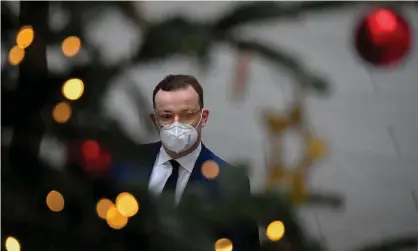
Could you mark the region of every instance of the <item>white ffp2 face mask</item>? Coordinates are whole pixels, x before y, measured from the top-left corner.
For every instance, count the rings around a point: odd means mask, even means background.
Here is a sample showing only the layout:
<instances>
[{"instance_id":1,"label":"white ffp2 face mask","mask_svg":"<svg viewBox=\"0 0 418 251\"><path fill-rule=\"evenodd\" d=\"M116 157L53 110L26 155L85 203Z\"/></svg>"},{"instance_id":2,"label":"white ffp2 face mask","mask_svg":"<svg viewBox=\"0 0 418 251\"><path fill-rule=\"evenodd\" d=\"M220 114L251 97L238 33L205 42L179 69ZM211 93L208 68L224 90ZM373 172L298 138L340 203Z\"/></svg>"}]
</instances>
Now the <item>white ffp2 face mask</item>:
<instances>
[{"instance_id":1,"label":"white ffp2 face mask","mask_svg":"<svg viewBox=\"0 0 418 251\"><path fill-rule=\"evenodd\" d=\"M195 128L193 125L180 123L181 122L175 122L170 125L162 126L160 129L160 138L162 143L167 149L176 153L179 153L183 151L187 150L195 144L198 138L198 134L196 129L199 125L201 121L202 117L201 116L199 123Z\"/></svg>"}]
</instances>

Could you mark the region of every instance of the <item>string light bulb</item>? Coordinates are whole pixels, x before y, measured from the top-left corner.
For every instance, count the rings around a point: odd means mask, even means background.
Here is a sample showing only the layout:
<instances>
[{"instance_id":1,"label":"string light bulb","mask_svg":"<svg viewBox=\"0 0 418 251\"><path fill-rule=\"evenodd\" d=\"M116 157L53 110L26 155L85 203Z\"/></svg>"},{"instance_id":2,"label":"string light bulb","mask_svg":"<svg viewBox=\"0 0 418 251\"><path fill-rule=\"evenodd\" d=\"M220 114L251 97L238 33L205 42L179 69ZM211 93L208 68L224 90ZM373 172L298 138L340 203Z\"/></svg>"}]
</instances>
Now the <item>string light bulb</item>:
<instances>
[{"instance_id":1,"label":"string light bulb","mask_svg":"<svg viewBox=\"0 0 418 251\"><path fill-rule=\"evenodd\" d=\"M16 37L16 43L19 48L24 49L30 46L32 43L34 39L34 31L32 27L33 26L28 25L27 26L23 26L19 31Z\"/></svg>"},{"instance_id":2,"label":"string light bulb","mask_svg":"<svg viewBox=\"0 0 418 251\"><path fill-rule=\"evenodd\" d=\"M66 123L70 118L72 114L72 110L70 105L68 103L64 102L59 102L54 108L52 114L53 119L58 123Z\"/></svg>"},{"instance_id":3,"label":"string light bulb","mask_svg":"<svg viewBox=\"0 0 418 251\"><path fill-rule=\"evenodd\" d=\"M59 212L63 210L64 206L64 199L61 193L60 193L57 191L53 190L49 192L46 198L46 203L49 209L54 212Z\"/></svg>"},{"instance_id":4,"label":"string light bulb","mask_svg":"<svg viewBox=\"0 0 418 251\"><path fill-rule=\"evenodd\" d=\"M10 237L12 236L8 237L7 238L5 242L5 249L8 251L20 251L21 247L19 241L14 237Z\"/></svg>"},{"instance_id":5,"label":"string light bulb","mask_svg":"<svg viewBox=\"0 0 418 251\"><path fill-rule=\"evenodd\" d=\"M20 48L20 47L16 45L10 49L8 57L9 63L12 65L16 65L20 64L23 59L24 59L25 53L24 49Z\"/></svg>"},{"instance_id":6,"label":"string light bulb","mask_svg":"<svg viewBox=\"0 0 418 251\"><path fill-rule=\"evenodd\" d=\"M81 39L76 36L69 36L62 42L61 49L64 55L68 57L72 57L76 55L78 53L81 48Z\"/></svg>"},{"instance_id":7,"label":"string light bulb","mask_svg":"<svg viewBox=\"0 0 418 251\"><path fill-rule=\"evenodd\" d=\"M103 219L106 219L106 217L108 210L113 206L114 208L114 205L112 201L108 199L104 198L99 200L96 206L96 211L99 217Z\"/></svg>"},{"instance_id":8,"label":"string light bulb","mask_svg":"<svg viewBox=\"0 0 418 251\"><path fill-rule=\"evenodd\" d=\"M122 215L114 205L111 205L106 214L106 219L107 223L111 228L116 229L116 230L121 229L126 226L128 222L128 218Z\"/></svg>"},{"instance_id":9,"label":"string light bulb","mask_svg":"<svg viewBox=\"0 0 418 251\"><path fill-rule=\"evenodd\" d=\"M225 238L221 238L215 242L215 251L232 251L233 249L233 245L232 243L229 239Z\"/></svg>"},{"instance_id":10,"label":"string light bulb","mask_svg":"<svg viewBox=\"0 0 418 251\"><path fill-rule=\"evenodd\" d=\"M271 223L270 223L267 228L266 233L267 238L272 241L277 241L281 239L284 236L285 230L284 224L280 221L275 221Z\"/></svg>"},{"instance_id":11,"label":"string light bulb","mask_svg":"<svg viewBox=\"0 0 418 251\"><path fill-rule=\"evenodd\" d=\"M137 201L134 196L126 192L119 194L116 199L116 207L121 214L126 217L131 217L135 215L138 211L139 210L139 206Z\"/></svg>"},{"instance_id":12,"label":"string light bulb","mask_svg":"<svg viewBox=\"0 0 418 251\"><path fill-rule=\"evenodd\" d=\"M79 99L82 95L84 91L84 85L83 81L77 78L72 78L68 80L67 80L62 87L62 92L65 98L66 98L69 100L74 100L72 101Z\"/></svg>"},{"instance_id":13,"label":"string light bulb","mask_svg":"<svg viewBox=\"0 0 418 251\"><path fill-rule=\"evenodd\" d=\"M208 179L212 179L216 178L219 174L219 168L218 164L214 161L206 161L202 166L201 170L204 177L205 177Z\"/></svg>"}]
</instances>

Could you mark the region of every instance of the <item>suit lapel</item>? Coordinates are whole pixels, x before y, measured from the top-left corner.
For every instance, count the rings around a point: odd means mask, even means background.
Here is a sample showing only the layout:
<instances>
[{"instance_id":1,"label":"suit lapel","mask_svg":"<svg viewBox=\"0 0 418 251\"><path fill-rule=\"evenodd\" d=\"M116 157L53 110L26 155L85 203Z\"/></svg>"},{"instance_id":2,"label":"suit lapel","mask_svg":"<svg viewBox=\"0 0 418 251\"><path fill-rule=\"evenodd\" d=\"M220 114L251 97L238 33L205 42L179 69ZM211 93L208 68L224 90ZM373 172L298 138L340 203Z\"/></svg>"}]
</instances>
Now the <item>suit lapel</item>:
<instances>
[{"instance_id":1,"label":"suit lapel","mask_svg":"<svg viewBox=\"0 0 418 251\"><path fill-rule=\"evenodd\" d=\"M192 183L198 181L203 180L204 178L201 172L201 167L204 163L206 161L209 159L208 152L207 148L202 144L202 148L200 153L199 156L196 161L189 179L188 183Z\"/></svg>"}]
</instances>

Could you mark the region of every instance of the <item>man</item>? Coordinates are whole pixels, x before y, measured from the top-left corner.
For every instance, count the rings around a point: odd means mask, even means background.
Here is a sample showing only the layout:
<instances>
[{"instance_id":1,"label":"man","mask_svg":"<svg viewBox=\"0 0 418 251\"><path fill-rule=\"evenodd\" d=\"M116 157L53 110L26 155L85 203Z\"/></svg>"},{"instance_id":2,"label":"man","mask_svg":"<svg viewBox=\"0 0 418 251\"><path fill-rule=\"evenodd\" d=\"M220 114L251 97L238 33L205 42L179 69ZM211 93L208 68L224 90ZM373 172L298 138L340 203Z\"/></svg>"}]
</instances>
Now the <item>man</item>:
<instances>
[{"instance_id":1,"label":"man","mask_svg":"<svg viewBox=\"0 0 418 251\"><path fill-rule=\"evenodd\" d=\"M140 153L143 157L140 165L144 167L119 168L116 173L119 178L128 176L144 177L150 191L154 194L158 195L163 192L168 191L174 192L177 203L181 202L181 198L185 189L189 188L191 183L197 183L203 185L211 193L221 197L222 191L218 191L216 181L206 179L202 174L201 166L208 160L215 161L218 165L222 173L222 168L232 168L224 161L209 150L201 141L202 128L206 126L209 116L209 110L204 108L203 91L202 87L194 77L185 75L169 75L158 84L153 92L153 103L154 113L150 116L159 132L161 141L141 146ZM236 251L255 251L259 244L257 225L252 225L248 227L239 226L227 231L227 236L220 236L230 238L233 243ZM246 192L250 193L249 179Z\"/></svg>"}]
</instances>

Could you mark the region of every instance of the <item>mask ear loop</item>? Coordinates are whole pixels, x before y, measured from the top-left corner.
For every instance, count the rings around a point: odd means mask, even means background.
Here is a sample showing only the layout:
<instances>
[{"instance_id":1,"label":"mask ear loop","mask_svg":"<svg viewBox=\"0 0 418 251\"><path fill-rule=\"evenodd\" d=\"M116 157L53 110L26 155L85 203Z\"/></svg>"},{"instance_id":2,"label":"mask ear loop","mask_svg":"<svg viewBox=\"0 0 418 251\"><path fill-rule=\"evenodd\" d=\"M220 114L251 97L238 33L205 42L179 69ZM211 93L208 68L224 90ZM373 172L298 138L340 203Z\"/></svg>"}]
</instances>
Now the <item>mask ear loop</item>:
<instances>
[{"instance_id":1,"label":"mask ear loop","mask_svg":"<svg viewBox=\"0 0 418 251\"><path fill-rule=\"evenodd\" d=\"M202 109L200 119L198 123L194 128L196 129L200 124L202 120L203 112L203 111Z\"/></svg>"},{"instance_id":2,"label":"mask ear loop","mask_svg":"<svg viewBox=\"0 0 418 251\"><path fill-rule=\"evenodd\" d=\"M202 120L203 115L203 111L201 111L200 119L197 125L193 127L196 132L197 127L200 125L200 124ZM189 136L189 141L188 139L189 142L186 146L185 148L187 149L189 147L190 141L190 134Z\"/></svg>"}]
</instances>

